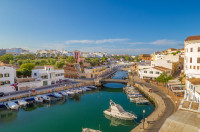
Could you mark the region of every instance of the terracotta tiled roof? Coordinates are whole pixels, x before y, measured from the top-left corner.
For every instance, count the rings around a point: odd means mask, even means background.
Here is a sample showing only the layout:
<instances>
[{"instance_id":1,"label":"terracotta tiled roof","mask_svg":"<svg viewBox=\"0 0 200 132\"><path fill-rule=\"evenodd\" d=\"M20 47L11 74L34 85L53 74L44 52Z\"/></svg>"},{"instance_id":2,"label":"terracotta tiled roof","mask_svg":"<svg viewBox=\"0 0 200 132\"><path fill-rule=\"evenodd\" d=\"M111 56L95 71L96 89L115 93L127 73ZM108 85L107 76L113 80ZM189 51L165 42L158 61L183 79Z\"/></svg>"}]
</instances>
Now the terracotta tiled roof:
<instances>
[{"instance_id":1,"label":"terracotta tiled roof","mask_svg":"<svg viewBox=\"0 0 200 132\"><path fill-rule=\"evenodd\" d=\"M192 83L194 85L200 85L200 78L191 78L187 80Z\"/></svg>"},{"instance_id":2,"label":"terracotta tiled roof","mask_svg":"<svg viewBox=\"0 0 200 132\"><path fill-rule=\"evenodd\" d=\"M198 36L191 36L187 37L185 41L200 40L200 35L196 35Z\"/></svg>"},{"instance_id":3,"label":"terracotta tiled roof","mask_svg":"<svg viewBox=\"0 0 200 132\"><path fill-rule=\"evenodd\" d=\"M165 67L160 66L156 66L152 68L158 70L163 71L168 71L172 70Z\"/></svg>"},{"instance_id":4,"label":"terracotta tiled roof","mask_svg":"<svg viewBox=\"0 0 200 132\"><path fill-rule=\"evenodd\" d=\"M46 65L43 67L55 67L51 65L50 65Z\"/></svg>"}]
</instances>

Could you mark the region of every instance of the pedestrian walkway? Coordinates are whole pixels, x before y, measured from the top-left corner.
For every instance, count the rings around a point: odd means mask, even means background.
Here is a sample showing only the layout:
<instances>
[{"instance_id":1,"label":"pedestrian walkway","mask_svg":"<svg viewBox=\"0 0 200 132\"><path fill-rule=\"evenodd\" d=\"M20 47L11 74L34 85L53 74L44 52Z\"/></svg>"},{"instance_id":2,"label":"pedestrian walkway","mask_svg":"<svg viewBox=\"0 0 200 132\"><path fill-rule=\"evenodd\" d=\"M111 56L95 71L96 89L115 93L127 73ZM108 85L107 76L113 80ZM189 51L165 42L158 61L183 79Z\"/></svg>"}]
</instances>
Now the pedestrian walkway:
<instances>
[{"instance_id":1,"label":"pedestrian walkway","mask_svg":"<svg viewBox=\"0 0 200 132\"><path fill-rule=\"evenodd\" d=\"M148 117L147 118L144 125L145 131L150 132L154 132L159 131L159 130L166 119L175 112L175 106L171 99L168 98L167 94L162 91L163 90L151 84L139 79L139 77L134 74L134 77L129 79L133 79L133 80L136 84L136 86L140 87L140 89L150 96L156 104L156 108L154 112ZM141 124L136 127L136 128L131 131L133 132L140 132L144 131L142 122ZM152 89L152 93L148 93L150 87Z\"/></svg>"}]
</instances>

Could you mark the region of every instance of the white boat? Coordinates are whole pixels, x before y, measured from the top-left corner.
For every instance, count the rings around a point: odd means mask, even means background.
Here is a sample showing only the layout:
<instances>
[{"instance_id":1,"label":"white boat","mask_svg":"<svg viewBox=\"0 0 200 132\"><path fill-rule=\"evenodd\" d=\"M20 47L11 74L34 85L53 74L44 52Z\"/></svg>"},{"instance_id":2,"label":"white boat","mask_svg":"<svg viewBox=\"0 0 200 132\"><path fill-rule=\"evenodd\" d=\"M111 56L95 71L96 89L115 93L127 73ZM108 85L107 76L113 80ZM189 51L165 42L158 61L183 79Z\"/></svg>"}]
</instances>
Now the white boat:
<instances>
[{"instance_id":1,"label":"white boat","mask_svg":"<svg viewBox=\"0 0 200 132\"><path fill-rule=\"evenodd\" d=\"M68 90L67 93L69 95L74 95L76 93L74 91L70 90Z\"/></svg>"},{"instance_id":2,"label":"white boat","mask_svg":"<svg viewBox=\"0 0 200 132\"><path fill-rule=\"evenodd\" d=\"M64 96L68 96L68 94L64 91L60 91L62 92L58 92Z\"/></svg>"},{"instance_id":3,"label":"white boat","mask_svg":"<svg viewBox=\"0 0 200 132\"><path fill-rule=\"evenodd\" d=\"M15 102L9 101L7 104L7 105L9 109L18 110L19 108L19 107Z\"/></svg>"},{"instance_id":4,"label":"white boat","mask_svg":"<svg viewBox=\"0 0 200 132\"><path fill-rule=\"evenodd\" d=\"M63 96L62 95L58 93L54 93L53 95L58 98L62 98Z\"/></svg>"},{"instance_id":5,"label":"white boat","mask_svg":"<svg viewBox=\"0 0 200 132\"><path fill-rule=\"evenodd\" d=\"M49 96L45 95L41 95L41 98L45 101L51 101L51 98Z\"/></svg>"},{"instance_id":6,"label":"white boat","mask_svg":"<svg viewBox=\"0 0 200 132\"><path fill-rule=\"evenodd\" d=\"M138 117L135 116L135 115L125 111L121 106L122 105L117 104L111 100L110 101L110 108L104 111L105 114L110 116L124 120L132 120Z\"/></svg>"},{"instance_id":7,"label":"white boat","mask_svg":"<svg viewBox=\"0 0 200 132\"><path fill-rule=\"evenodd\" d=\"M91 88L85 87L83 88L87 91L91 91Z\"/></svg>"},{"instance_id":8,"label":"white boat","mask_svg":"<svg viewBox=\"0 0 200 132\"><path fill-rule=\"evenodd\" d=\"M87 88L93 89L97 89L97 87L95 86L87 86Z\"/></svg>"},{"instance_id":9,"label":"white boat","mask_svg":"<svg viewBox=\"0 0 200 132\"><path fill-rule=\"evenodd\" d=\"M28 102L23 99L19 100L18 99L18 103L20 106L24 106L28 105Z\"/></svg>"},{"instance_id":10,"label":"white boat","mask_svg":"<svg viewBox=\"0 0 200 132\"><path fill-rule=\"evenodd\" d=\"M96 130L88 128L84 128L83 127L82 132L103 132L99 130Z\"/></svg>"},{"instance_id":11,"label":"white boat","mask_svg":"<svg viewBox=\"0 0 200 132\"><path fill-rule=\"evenodd\" d=\"M41 95L38 95L34 97L34 100L39 103L42 103L43 101L43 99Z\"/></svg>"}]
</instances>

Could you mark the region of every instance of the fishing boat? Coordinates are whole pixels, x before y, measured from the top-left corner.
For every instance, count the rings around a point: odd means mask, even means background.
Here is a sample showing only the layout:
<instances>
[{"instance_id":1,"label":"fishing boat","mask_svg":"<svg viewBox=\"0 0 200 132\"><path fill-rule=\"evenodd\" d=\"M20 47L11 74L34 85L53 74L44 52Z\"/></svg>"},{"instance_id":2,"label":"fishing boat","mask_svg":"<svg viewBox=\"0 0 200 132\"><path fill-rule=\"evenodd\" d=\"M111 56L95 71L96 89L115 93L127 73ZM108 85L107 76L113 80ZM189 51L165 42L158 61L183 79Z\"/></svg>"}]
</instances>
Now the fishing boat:
<instances>
[{"instance_id":1,"label":"fishing boat","mask_svg":"<svg viewBox=\"0 0 200 132\"><path fill-rule=\"evenodd\" d=\"M132 120L138 117L135 116L135 115L128 112L123 109L121 105L117 104L111 100L110 101L110 108L104 111L104 114L117 118L124 120Z\"/></svg>"},{"instance_id":2,"label":"fishing boat","mask_svg":"<svg viewBox=\"0 0 200 132\"><path fill-rule=\"evenodd\" d=\"M48 102L52 100L51 99L49 96L45 95L41 95L41 97L44 101Z\"/></svg>"},{"instance_id":3,"label":"fishing boat","mask_svg":"<svg viewBox=\"0 0 200 132\"><path fill-rule=\"evenodd\" d=\"M19 107L15 102L9 101L7 104L7 106L9 109L18 110L19 108Z\"/></svg>"},{"instance_id":4,"label":"fishing boat","mask_svg":"<svg viewBox=\"0 0 200 132\"><path fill-rule=\"evenodd\" d=\"M99 130L96 130L88 128L84 128L83 127L82 132L103 132Z\"/></svg>"},{"instance_id":5,"label":"fishing boat","mask_svg":"<svg viewBox=\"0 0 200 132\"><path fill-rule=\"evenodd\" d=\"M27 106L29 103L23 99L17 101L20 106Z\"/></svg>"},{"instance_id":6,"label":"fishing boat","mask_svg":"<svg viewBox=\"0 0 200 132\"><path fill-rule=\"evenodd\" d=\"M42 103L44 101L41 95L38 95L34 97L35 102L40 103Z\"/></svg>"}]
</instances>

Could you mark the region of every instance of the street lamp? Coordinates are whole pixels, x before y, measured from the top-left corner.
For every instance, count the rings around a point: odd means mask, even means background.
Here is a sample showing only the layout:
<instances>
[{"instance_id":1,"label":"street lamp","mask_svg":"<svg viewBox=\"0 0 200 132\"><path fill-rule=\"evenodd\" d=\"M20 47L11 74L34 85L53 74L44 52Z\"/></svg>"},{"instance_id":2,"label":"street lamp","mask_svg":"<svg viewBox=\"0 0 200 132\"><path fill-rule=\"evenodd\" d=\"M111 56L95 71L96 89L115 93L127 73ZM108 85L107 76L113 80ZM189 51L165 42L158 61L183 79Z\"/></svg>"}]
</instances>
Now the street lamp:
<instances>
[{"instance_id":1,"label":"street lamp","mask_svg":"<svg viewBox=\"0 0 200 132\"><path fill-rule=\"evenodd\" d=\"M143 130L144 128L144 124L145 120L144 116L145 112L145 109L143 109Z\"/></svg>"}]
</instances>

